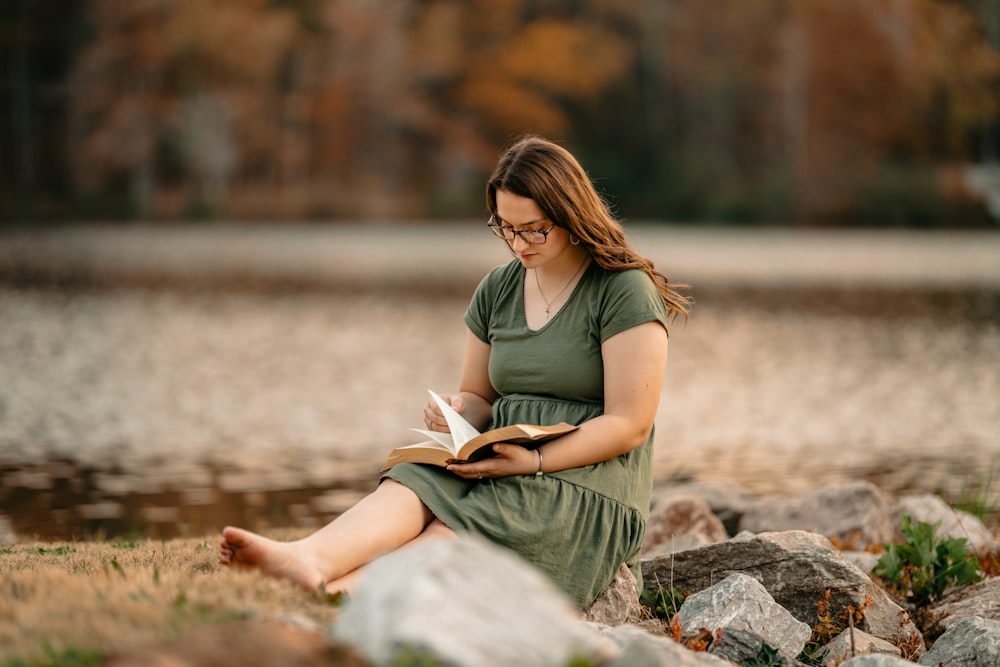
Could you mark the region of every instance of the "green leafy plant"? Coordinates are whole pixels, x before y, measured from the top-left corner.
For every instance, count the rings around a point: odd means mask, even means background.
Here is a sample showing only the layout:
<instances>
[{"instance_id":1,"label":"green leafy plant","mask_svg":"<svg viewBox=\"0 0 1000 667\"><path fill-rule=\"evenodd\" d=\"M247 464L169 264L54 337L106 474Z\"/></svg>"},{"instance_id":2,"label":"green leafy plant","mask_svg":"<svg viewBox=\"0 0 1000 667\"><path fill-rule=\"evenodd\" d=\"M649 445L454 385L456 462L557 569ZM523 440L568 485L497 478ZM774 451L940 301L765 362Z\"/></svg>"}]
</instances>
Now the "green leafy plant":
<instances>
[{"instance_id":1,"label":"green leafy plant","mask_svg":"<svg viewBox=\"0 0 1000 667\"><path fill-rule=\"evenodd\" d=\"M676 589L672 588L658 588L652 591L648 589L644 588L641 592L640 599L641 604L647 608L652 616L669 621L675 616L684 600L684 595Z\"/></svg>"},{"instance_id":2,"label":"green leafy plant","mask_svg":"<svg viewBox=\"0 0 1000 667\"><path fill-rule=\"evenodd\" d=\"M939 538L937 534L940 523L929 524L918 520L915 524L910 516L903 516L901 531L905 541L899 543L886 545L886 550L877 563L874 572L883 582L889 592L918 605L937 599L948 587L972 584L982 579L975 556L968 551L966 538Z\"/></svg>"},{"instance_id":3,"label":"green leafy plant","mask_svg":"<svg viewBox=\"0 0 1000 667\"><path fill-rule=\"evenodd\" d=\"M752 659L743 660L739 663L741 667L779 667L786 663L777 650L766 643L762 643L757 655Z\"/></svg>"}]
</instances>

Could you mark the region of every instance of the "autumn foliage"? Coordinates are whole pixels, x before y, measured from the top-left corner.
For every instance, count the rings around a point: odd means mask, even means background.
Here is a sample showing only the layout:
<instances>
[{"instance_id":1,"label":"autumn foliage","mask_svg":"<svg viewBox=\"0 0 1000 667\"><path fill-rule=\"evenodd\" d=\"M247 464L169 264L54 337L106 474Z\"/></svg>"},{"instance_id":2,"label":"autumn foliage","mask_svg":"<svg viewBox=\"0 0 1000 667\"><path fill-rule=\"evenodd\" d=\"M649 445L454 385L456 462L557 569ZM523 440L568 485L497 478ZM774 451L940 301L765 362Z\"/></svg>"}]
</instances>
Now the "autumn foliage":
<instances>
[{"instance_id":1,"label":"autumn foliage","mask_svg":"<svg viewBox=\"0 0 1000 667\"><path fill-rule=\"evenodd\" d=\"M952 214L973 215L954 179L954 165L995 158L989 138L998 130L1000 66L995 30L978 15L981 3L940 0L672 0L558 2L550 0L387 0L380 2L297 0L80 0L68 19L27 0L16 0L0 13L0 58L12 63L0 133L0 211L44 214L36 204L48 200L50 214L82 215L81 201L98 202L97 213L173 219L200 215L251 218L415 217L481 214L481 181L507 140L528 131L568 142L629 217L810 223L835 221L963 224ZM77 28L68 42L46 32L57 18ZM53 47L64 60L46 69L37 63Z\"/></svg>"}]
</instances>

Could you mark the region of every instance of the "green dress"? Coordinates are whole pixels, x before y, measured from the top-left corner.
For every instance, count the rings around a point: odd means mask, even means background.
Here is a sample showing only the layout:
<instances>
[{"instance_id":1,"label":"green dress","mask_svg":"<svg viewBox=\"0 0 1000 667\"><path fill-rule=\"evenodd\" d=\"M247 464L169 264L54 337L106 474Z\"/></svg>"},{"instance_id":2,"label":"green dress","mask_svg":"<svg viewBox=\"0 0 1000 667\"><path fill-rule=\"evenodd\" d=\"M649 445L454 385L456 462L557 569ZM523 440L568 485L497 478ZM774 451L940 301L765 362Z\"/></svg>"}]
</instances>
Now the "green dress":
<instances>
[{"instance_id":1,"label":"green dress","mask_svg":"<svg viewBox=\"0 0 1000 667\"><path fill-rule=\"evenodd\" d=\"M547 574L583 608L609 585L621 563L629 565L640 584L639 559L652 488L652 433L646 443L630 452L601 463L552 473L467 481L439 467L419 464L399 464L384 474L414 490L437 518L458 533L474 533L515 551ZM601 344L609 337L650 320L667 325L666 306L649 277L641 271L608 272L592 262L563 307L538 331L527 328L523 299L525 270L517 260L492 270L479 285L465 315L466 324L477 337L490 344L489 379L500 396L491 407L494 428L514 423L553 424L562 421L578 424L603 414L603 376Z\"/></svg>"}]
</instances>

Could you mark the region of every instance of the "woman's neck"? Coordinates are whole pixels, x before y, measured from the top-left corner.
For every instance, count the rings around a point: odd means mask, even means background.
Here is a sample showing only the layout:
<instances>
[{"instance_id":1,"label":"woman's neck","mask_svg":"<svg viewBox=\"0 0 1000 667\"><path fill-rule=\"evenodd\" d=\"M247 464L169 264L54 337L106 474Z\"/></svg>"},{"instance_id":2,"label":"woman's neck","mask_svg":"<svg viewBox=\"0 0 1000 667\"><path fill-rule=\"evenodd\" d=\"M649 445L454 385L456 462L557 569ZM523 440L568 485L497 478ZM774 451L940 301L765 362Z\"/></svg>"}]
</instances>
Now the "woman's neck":
<instances>
[{"instance_id":1,"label":"woman's neck","mask_svg":"<svg viewBox=\"0 0 1000 667\"><path fill-rule=\"evenodd\" d=\"M571 246L550 261L534 269L537 273L539 281L546 287L550 284L554 286L560 286L573 279L577 273L582 273L581 267L590 260L590 255L584 250L575 246Z\"/></svg>"}]
</instances>

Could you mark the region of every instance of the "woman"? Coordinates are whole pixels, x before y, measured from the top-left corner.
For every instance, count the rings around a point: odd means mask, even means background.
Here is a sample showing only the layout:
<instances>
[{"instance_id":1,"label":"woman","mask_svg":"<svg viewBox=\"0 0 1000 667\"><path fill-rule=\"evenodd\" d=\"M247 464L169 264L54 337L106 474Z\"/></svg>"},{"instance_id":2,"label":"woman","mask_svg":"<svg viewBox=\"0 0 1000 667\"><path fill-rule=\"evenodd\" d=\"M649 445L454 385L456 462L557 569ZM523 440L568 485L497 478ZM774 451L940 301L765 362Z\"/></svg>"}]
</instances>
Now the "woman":
<instances>
[{"instance_id":1,"label":"woman","mask_svg":"<svg viewBox=\"0 0 1000 667\"><path fill-rule=\"evenodd\" d=\"M496 456L478 462L437 467L404 462L388 470L373 493L313 535L294 542L277 542L237 528L225 528L221 548L221 563L252 567L310 590L349 590L366 563L379 555L421 540L472 532L514 550L545 572L583 608L607 586L622 563L627 563L641 583L638 564L651 492L653 426L667 360L667 320L686 314L690 304L649 261L635 252L576 159L562 147L540 138L527 136L510 147L501 158L487 185L490 230L505 241L516 259L490 272L480 284L464 317L468 330L458 392L443 398L479 430L516 423L552 424L566 420L580 428L534 450L510 444L494 445ZM446 432L446 420L432 400L423 409L427 428Z\"/></svg>"}]
</instances>

